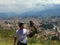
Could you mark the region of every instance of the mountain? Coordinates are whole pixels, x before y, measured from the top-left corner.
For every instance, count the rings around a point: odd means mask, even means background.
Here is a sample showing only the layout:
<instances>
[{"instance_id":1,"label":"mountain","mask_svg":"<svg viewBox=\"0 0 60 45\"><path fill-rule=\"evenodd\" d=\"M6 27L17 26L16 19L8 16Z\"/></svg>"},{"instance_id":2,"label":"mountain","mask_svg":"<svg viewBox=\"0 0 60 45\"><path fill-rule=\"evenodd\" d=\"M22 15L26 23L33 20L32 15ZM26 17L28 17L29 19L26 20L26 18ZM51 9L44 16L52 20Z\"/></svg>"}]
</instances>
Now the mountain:
<instances>
[{"instance_id":1,"label":"mountain","mask_svg":"<svg viewBox=\"0 0 60 45\"><path fill-rule=\"evenodd\" d=\"M55 5L53 8L45 10L40 11L40 10L35 11L37 10L31 10L33 11L26 12L20 15L33 16L31 15L36 16L60 16L60 5Z\"/></svg>"},{"instance_id":2,"label":"mountain","mask_svg":"<svg viewBox=\"0 0 60 45\"><path fill-rule=\"evenodd\" d=\"M9 19L7 18L12 19L14 18L12 17L18 17L16 18L22 17L26 17L24 18L31 17L38 17L36 18L40 17L51 16L58 16L59 18L60 14L60 5L56 5L52 8L51 8L43 10L34 10L22 13L23 14L11 13L0 13L0 19Z\"/></svg>"}]
</instances>

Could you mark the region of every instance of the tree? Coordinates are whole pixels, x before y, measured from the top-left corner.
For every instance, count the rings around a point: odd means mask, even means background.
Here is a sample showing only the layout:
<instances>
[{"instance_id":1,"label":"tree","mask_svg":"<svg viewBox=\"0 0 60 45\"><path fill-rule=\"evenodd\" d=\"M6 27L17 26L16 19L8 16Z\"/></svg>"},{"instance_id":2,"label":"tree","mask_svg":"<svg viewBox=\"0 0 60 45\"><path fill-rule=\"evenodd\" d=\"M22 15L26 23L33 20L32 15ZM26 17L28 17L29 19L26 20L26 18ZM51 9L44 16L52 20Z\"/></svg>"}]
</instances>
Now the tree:
<instances>
[{"instance_id":1,"label":"tree","mask_svg":"<svg viewBox=\"0 0 60 45\"><path fill-rule=\"evenodd\" d=\"M53 24L49 23L45 24L41 24L40 27L43 27L45 29L53 29L54 25L53 27Z\"/></svg>"}]
</instances>

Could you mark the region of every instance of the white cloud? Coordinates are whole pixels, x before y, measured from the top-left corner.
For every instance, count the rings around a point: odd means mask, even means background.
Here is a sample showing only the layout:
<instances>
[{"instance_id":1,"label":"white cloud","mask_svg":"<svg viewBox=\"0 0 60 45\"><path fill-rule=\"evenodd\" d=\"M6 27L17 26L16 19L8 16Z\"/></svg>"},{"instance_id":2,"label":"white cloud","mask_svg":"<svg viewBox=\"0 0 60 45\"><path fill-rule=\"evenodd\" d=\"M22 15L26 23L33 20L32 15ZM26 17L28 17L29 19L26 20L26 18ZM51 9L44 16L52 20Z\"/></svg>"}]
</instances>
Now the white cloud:
<instances>
[{"instance_id":1,"label":"white cloud","mask_svg":"<svg viewBox=\"0 0 60 45\"><path fill-rule=\"evenodd\" d=\"M27 11L33 9L40 9L38 8L42 9L40 10L45 9L46 6L51 5L50 7L53 7L54 4L60 4L60 0L0 0L0 12L16 12L14 13L18 12L22 12Z\"/></svg>"}]
</instances>

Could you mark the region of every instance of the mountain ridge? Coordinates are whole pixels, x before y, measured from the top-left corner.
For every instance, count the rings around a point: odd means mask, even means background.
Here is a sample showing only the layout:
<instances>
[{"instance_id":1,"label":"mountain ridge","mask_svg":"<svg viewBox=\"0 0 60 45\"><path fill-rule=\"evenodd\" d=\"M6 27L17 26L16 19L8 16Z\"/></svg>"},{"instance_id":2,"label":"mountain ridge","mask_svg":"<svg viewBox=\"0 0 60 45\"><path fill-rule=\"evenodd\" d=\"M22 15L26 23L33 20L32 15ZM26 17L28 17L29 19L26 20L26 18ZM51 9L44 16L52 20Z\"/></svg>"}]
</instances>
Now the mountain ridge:
<instances>
[{"instance_id":1,"label":"mountain ridge","mask_svg":"<svg viewBox=\"0 0 60 45\"><path fill-rule=\"evenodd\" d=\"M0 13L0 19L5 19L8 18L6 19L13 17L18 17L16 18L21 17L27 17L25 18L30 17L37 17L38 19L38 17L51 16L60 16L60 5L55 5L54 8L49 9L45 10L40 11L42 10L34 10L22 13L23 14L11 13Z\"/></svg>"}]
</instances>

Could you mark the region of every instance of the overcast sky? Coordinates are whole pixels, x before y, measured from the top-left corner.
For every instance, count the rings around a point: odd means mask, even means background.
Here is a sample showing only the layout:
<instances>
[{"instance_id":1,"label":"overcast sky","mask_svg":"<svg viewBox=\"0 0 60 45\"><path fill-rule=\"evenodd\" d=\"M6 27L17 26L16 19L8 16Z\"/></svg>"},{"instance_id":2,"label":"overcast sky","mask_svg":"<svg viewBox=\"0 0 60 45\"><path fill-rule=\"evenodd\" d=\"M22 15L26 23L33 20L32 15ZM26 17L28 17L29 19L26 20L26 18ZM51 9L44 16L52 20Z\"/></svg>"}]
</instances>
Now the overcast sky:
<instances>
[{"instance_id":1,"label":"overcast sky","mask_svg":"<svg viewBox=\"0 0 60 45\"><path fill-rule=\"evenodd\" d=\"M38 9L43 10L47 7L51 8L56 4L60 4L60 0L0 0L0 13L3 12L10 12L19 13L28 11L33 9L40 10ZM51 5L50 7L48 6Z\"/></svg>"}]
</instances>

